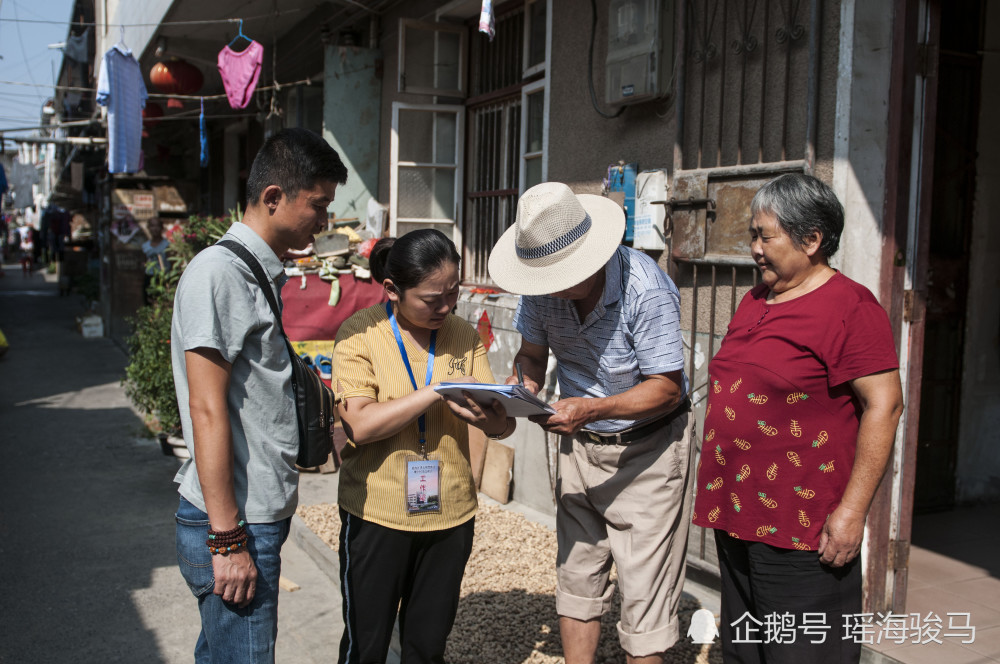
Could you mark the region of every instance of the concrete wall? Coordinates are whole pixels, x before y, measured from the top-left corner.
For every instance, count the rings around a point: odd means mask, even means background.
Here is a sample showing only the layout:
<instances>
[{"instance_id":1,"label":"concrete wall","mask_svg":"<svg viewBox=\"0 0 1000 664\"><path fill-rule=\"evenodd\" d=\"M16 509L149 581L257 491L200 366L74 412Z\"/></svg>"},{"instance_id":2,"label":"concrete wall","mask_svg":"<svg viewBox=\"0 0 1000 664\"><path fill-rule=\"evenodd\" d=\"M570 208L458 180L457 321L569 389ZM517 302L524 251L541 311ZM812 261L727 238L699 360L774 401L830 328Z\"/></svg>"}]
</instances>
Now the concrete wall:
<instances>
[{"instance_id":1,"label":"concrete wall","mask_svg":"<svg viewBox=\"0 0 1000 664\"><path fill-rule=\"evenodd\" d=\"M149 42L156 30L156 24L163 20L170 7L174 4L174 0L143 0L139 3L135 0L109 0L96 3L96 46L98 59L121 38L120 26L125 25L124 43L130 49L138 60L148 46ZM107 32L102 24L107 22ZM107 16L102 15L106 6Z\"/></svg>"},{"instance_id":2,"label":"concrete wall","mask_svg":"<svg viewBox=\"0 0 1000 664\"><path fill-rule=\"evenodd\" d=\"M555 473L555 441L551 440L544 430L524 418L519 418L515 434L501 442L515 448L512 499L547 514L554 515L555 509L551 480ZM511 373L513 358L520 346L520 334L514 329L512 321L518 298L508 294L493 296L463 292L458 307L457 314L475 326L484 312L489 315L495 340L488 350L488 356L495 379L499 382L504 381ZM546 386L539 396L549 402L559 398L552 393L555 379L554 373L550 373Z\"/></svg>"},{"instance_id":3,"label":"concrete wall","mask_svg":"<svg viewBox=\"0 0 1000 664\"><path fill-rule=\"evenodd\" d=\"M591 26L591 11L588 2L580 0L553 0L553 24L552 29L548 175L550 181L566 182L578 193L598 193L608 166L619 161L638 162L640 170L671 168L676 120L672 101L644 103L629 107L617 119L604 119L593 108L588 88L587 63ZM609 115L617 109L604 104L605 62L607 51L608 0L597 0L597 27L594 44L594 87L600 109Z\"/></svg>"},{"instance_id":4,"label":"concrete wall","mask_svg":"<svg viewBox=\"0 0 1000 664\"><path fill-rule=\"evenodd\" d=\"M840 249L833 262L845 275L863 284L877 296L879 290L888 127L888 96L892 46L892 14L877 4L845 0L841 4L840 56L838 66L833 177L832 185L845 208L845 228Z\"/></svg>"},{"instance_id":5,"label":"concrete wall","mask_svg":"<svg viewBox=\"0 0 1000 664\"><path fill-rule=\"evenodd\" d=\"M956 498L959 502L1000 501L1000 456L996 452L1000 427L1000 297L1000 227L996 219L1000 212L1000 191L995 184L1000 181L1000 156L995 148L1000 142L1000 129L995 120L1000 112L1000 4L986 3L986 19L979 124L976 198L971 240L970 265L971 286L968 300L957 472Z\"/></svg>"},{"instance_id":6,"label":"concrete wall","mask_svg":"<svg viewBox=\"0 0 1000 664\"><path fill-rule=\"evenodd\" d=\"M347 183L338 187L336 198L330 209L337 217L365 219L368 200L377 194L379 170L381 80L376 75L376 68L382 57L380 51L354 47L326 46L324 81L323 136L337 151L347 167L349 175Z\"/></svg>"}]
</instances>

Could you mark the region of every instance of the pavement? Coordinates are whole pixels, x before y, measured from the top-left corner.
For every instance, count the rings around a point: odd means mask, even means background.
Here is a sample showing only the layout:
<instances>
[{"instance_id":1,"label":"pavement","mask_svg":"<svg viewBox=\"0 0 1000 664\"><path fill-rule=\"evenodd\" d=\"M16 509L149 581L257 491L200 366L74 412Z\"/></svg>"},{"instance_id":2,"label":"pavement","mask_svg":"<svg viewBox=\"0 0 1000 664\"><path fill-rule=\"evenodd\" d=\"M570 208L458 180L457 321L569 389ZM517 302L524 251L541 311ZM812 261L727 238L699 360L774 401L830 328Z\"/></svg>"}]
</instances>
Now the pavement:
<instances>
[{"instance_id":1,"label":"pavement","mask_svg":"<svg viewBox=\"0 0 1000 664\"><path fill-rule=\"evenodd\" d=\"M180 461L163 455L124 394L120 383L127 360L124 351L107 338L84 339L74 328L76 317L87 310L79 296L60 297L53 276L38 272L24 278L17 265L6 265L0 283L0 325L11 347L0 360L0 454L4 475L0 490L0 662L20 663L141 661L145 664L191 663L200 625L196 602L179 573L176 562L173 515L177 504L176 486L172 480ZM283 576L301 587L295 593L281 590L277 662L335 662L342 629L339 587L307 553L309 538L299 521L283 550ZM311 476L312 495L321 496L336 476Z\"/></svg>"}]
</instances>

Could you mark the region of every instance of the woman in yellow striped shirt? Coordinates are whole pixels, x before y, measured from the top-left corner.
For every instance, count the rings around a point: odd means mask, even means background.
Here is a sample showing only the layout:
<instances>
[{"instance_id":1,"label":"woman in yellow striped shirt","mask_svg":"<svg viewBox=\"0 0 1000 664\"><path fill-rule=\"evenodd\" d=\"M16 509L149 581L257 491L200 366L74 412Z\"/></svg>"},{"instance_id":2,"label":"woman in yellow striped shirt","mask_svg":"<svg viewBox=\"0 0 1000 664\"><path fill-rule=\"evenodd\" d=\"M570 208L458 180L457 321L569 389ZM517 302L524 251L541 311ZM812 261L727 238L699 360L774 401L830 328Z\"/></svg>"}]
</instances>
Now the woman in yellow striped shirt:
<instances>
[{"instance_id":1,"label":"woman in yellow striped shirt","mask_svg":"<svg viewBox=\"0 0 1000 664\"><path fill-rule=\"evenodd\" d=\"M345 629L340 648L340 663L384 662L398 608L403 662L443 662L445 644L456 614L461 581L472 546L477 499L469 460L468 425L477 426L493 439L509 436L515 425L498 402L486 408L469 399L460 401L444 400L432 387L439 382L494 382L481 340L471 325L451 313L459 296L459 256L452 241L437 230L423 229L377 243L370 256L373 277L383 283L389 301L357 312L341 326L336 338L334 368L339 413L351 444L343 450L339 494L341 520L340 557Z\"/></svg>"}]
</instances>

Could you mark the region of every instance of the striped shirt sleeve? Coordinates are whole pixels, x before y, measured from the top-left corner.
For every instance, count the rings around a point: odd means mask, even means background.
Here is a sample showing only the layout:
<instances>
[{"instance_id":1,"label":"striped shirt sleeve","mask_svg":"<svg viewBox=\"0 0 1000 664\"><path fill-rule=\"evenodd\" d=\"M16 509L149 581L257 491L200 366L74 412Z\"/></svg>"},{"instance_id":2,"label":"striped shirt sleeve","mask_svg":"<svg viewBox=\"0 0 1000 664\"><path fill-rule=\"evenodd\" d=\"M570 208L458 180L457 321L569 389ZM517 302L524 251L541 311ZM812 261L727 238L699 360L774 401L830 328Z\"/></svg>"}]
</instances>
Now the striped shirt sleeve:
<instances>
[{"instance_id":1,"label":"striped shirt sleeve","mask_svg":"<svg viewBox=\"0 0 1000 664\"><path fill-rule=\"evenodd\" d=\"M536 345L548 346L548 341L546 329L546 323L542 318L538 309L538 299L528 296L520 296L513 320L515 327L525 340Z\"/></svg>"},{"instance_id":2,"label":"striped shirt sleeve","mask_svg":"<svg viewBox=\"0 0 1000 664\"><path fill-rule=\"evenodd\" d=\"M364 397L376 400L378 395L378 386L368 344L366 342L364 331L366 327L360 319L368 312L362 310L351 317L342 325L337 335L334 350L334 360L333 375L337 377L334 389L337 400L358 397Z\"/></svg>"},{"instance_id":3,"label":"striped shirt sleeve","mask_svg":"<svg viewBox=\"0 0 1000 664\"><path fill-rule=\"evenodd\" d=\"M641 374L646 376L674 371L684 368L684 360L679 321L680 316L679 299L675 293L665 287L645 291L629 304L633 312L630 318L630 326L633 339L633 345Z\"/></svg>"}]
</instances>

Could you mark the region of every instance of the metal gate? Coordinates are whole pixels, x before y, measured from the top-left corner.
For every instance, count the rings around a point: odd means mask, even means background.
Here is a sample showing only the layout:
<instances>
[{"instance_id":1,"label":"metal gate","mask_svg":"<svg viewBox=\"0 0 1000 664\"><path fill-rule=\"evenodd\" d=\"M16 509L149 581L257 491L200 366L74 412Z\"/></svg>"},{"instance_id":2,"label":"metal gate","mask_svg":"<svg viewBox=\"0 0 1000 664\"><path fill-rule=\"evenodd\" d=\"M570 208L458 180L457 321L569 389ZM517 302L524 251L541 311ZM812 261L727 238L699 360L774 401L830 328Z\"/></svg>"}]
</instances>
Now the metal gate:
<instances>
[{"instance_id":1,"label":"metal gate","mask_svg":"<svg viewBox=\"0 0 1000 664\"><path fill-rule=\"evenodd\" d=\"M815 156L820 20L820 0L686 0L681 6L682 36L679 45L676 100L678 125L671 196L665 203L669 251L660 259L682 292L682 324L689 353L687 370L692 384L699 433L704 420L708 363L720 344L739 300L757 283L758 273L748 251L749 204L755 192L763 183L784 172L812 172ZM687 559L690 567L717 576L718 563L714 547L704 530L693 525Z\"/></svg>"}]
</instances>

